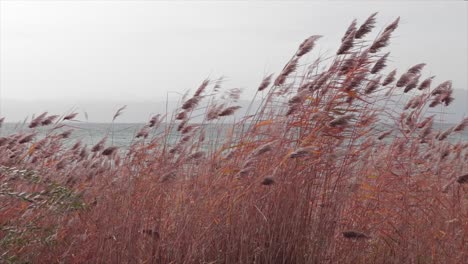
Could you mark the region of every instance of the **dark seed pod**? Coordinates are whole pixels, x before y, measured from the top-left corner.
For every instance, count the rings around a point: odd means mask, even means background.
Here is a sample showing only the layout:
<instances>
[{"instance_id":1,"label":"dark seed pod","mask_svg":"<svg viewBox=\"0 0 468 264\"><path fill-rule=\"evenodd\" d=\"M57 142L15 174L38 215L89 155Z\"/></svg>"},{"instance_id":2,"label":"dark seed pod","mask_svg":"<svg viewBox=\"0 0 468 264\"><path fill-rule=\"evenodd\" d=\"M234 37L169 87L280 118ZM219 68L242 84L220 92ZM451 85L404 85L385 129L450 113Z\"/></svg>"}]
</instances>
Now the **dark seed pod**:
<instances>
[{"instance_id":1,"label":"dark seed pod","mask_svg":"<svg viewBox=\"0 0 468 264\"><path fill-rule=\"evenodd\" d=\"M344 231L342 233L345 238L352 239L365 239L370 237L361 232L355 231Z\"/></svg>"},{"instance_id":2,"label":"dark seed pod","mask_svg":"<svg viewBox=\"0 0 468 264\"><path fill-rule=\"evenodd\" d=\"M266 177L266 179L265 177L261 183L263 185L271 185L275 183L274 179L270 177Z\"/></svg>"},{"instance_id":3,"label":"dark seed pod","mask_svg":"<svg viewBox=\"0 0 468 264\"><path fill-rule=\"evenodd\" d=\"M460 184L464 184L468 183L468 174L464 174L466 175L459 176L457 179L457 182Z\"/></svg>"}]
</instances>

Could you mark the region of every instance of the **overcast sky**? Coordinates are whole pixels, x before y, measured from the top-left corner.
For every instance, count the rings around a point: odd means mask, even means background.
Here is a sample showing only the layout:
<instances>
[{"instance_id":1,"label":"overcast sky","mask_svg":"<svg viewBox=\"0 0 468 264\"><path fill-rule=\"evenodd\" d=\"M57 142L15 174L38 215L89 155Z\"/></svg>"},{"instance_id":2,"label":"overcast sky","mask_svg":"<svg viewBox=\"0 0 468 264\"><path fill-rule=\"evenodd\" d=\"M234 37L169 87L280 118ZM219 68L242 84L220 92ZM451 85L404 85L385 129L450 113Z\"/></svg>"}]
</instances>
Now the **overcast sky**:
<instances>
[{"instance_id":1,"label":"overcast sky","mask_svg":"<svg viewBox=\"0 0 468 264\"><path fill-rule=\"evenodd\" d=\"M168 91L184 92L188 89L195 89L205 77L217 78L222 75L229 77L225 87L239 87L244 89L244 98L248 99L254 92L265 73L278 73L305 37L316 34L323 35L310 59L319 54L333 54L339 46L341 37L353 18L357 18L359 24L373 12L379 11L377 31L401 15L401 23L391 42L391 68L405 69L419 62L429 63L423 74L437 74L436 81L453 80L455 88L464 89L468 88L467 19L468 6L467 2L341 2L256 2L252 3L206 2L112 1L0 1L0 48L1 100L58 101L66 102L103 101L135 102L164 100ZM7 106L2 106L2 112L8 112Z\"/></svg>"}]
</instances>

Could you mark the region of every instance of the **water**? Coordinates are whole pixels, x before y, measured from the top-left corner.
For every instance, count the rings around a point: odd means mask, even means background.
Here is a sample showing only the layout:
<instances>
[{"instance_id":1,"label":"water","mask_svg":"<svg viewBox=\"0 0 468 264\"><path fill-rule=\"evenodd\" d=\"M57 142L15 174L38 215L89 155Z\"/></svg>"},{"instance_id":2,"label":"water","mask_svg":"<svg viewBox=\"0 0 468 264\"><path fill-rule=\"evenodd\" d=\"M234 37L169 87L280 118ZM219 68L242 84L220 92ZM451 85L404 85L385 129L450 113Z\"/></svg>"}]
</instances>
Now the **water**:
<instances>
[{"instance_id":1,"label":"water","mask_svg":"<svg viewBox=\"0 0 468 264\"><path fill-rule=\"evenodd\" d=\"M7 136L16 133L24 133L37 132L36 140L44 137L50 134L59 134L68 130L73 130L68 139L63 140L64 145L68 146L72 146L75 142L79 140L84 144L90 146L94 145L107 136L106 146L116 146L126 150L131 144L137 140L142 140L136 138L137 133L147 124L141 123L118 123L114 124L108 123L95 123L73 122L67 122L64 126L53 130L53 126L40 127L33 129L28 128L29 124L5 123L0 129L0 137ZM228 124L220 125L215 125L209 124L204 126L205 136L204 147L214 146L212 144L219 144L218 136L227 132L233 126ZM163 123L159 128L151 130L146 141L158 136L166 134L166 127ZM169 132L167 143L173 143L182 136L177 130L177 124Z\"/></svg>"},{"instance_id":2,"label":"water","mask_svg":"<svg viewBox=\"0 0 468 264\"><path fill-rule=\"evenodd\" d=\"M50 133L57 134L71 129L73 130L70 136L64 143L72 144L78 140L81 140L84 144L91 145L95 144L107 135L108 137L107 143L110 144L121 147L127 147L131 144L139 130L145 125L143 124L115 124L93 123L68 123L63 127L52 131L51 126L38 128L34 131L39 132L37 138L41 138ZM26 133L32 132L33 130L27 127L29 124L21 124L5 123L0 130L0 136L4 136L19 132Z\"/></svg>"},{"instance_id":3,"label":"water","mask_svg":"<svg viewBox=\"0 0 468 264\"><path fill-rule=\"evenodd\" d=\"M141 123L116 123L118 124L102 123L67 122L64 127L51 131L51 126L37 128L35 131L38 132L38 138L42 138L49 133L57 134L70 129L74 129L68 140L64 140L64 145L73 145L77 140L81 140L85 144L91 146L95 144L107 135L107 145L111 145L126 149L131 143L135 141L135 136L145 124ZM6 136L15 133L19 132L28 133L33 131L28 128L28 124L8 123L4 123L0 129L0 137ZM232 125L225 124L225 125L205 125L206 139L205 144L209 145L213 143L216 139L218 132L226 132ZM460 133L453 133L448 139L454 141L463 140L468 141L468 129ZM434 131L440 130L444 131L454 124L434 124ZM174 129L170 132L169 143L174 142L181 134ZM165 129L164 124L159 128L151 132L148 138L163 133Z\"/></svg>"}]
</instances>

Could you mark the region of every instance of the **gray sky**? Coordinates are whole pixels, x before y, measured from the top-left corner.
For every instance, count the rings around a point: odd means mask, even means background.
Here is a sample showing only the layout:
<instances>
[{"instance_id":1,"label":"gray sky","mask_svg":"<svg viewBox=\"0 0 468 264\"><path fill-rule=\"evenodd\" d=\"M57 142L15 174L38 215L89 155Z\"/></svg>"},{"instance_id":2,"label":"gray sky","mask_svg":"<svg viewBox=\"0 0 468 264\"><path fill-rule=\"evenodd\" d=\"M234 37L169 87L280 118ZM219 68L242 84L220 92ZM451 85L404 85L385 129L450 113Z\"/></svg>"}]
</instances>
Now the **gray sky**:
<instances>
[{"instance_id":1,"label":"gray sky","mask_svg":"<svg viewBox=\"0 0 468 264\"><path fill-rule=\"evenodd\" d=\"M44 101L51 102L58 101L70 103L107 101L128 103L144 101L160 101L165 99L167 91L185 92L188 88L194 90L205 77L227 76L226 88L239 87L244 89L243 98L249 99L266 73L278 73L305 37L317 34L324 36L308 59L324 53L333 54L340 44L339 40L354 17L361 23L373 12L379 11L377 31L401 15L401 23L391 42L391 68L396 67L401 71L417 63L423 62L428 63L423 74L437 74L436 83L451 78L456 89L468 89L467 20L467 2L311 2L256 2L252 3L214 2L106 1L0 1L0 52L1 100L28 101L34 106L35 102ZM18 112L5 104L1 110L6 113Z\"/></svg>"}]
</instances>

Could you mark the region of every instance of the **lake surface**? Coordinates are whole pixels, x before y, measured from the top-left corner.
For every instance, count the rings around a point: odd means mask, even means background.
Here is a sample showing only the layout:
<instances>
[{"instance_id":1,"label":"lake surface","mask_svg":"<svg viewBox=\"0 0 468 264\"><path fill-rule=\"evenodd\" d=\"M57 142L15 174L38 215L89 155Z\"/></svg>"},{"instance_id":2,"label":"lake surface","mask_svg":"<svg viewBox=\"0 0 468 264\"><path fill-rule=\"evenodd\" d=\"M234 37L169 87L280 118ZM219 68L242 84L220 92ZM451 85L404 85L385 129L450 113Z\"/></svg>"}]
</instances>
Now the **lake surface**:
<instances>
[{"instance_id":1,"label":"lake surface","mask_svg":"<svg viewBox=\"0 0 468 264\"><path fill-rule=\"evenodd\" d=\"M141 123L118 123L114 124L108 123L97 123L71 122L64 127L57 129L52 133L60 133L70 129L74 129L68 140L64 140L65 144L70 145L74 144L77 139L90 146L95 144L107 135L108 139L106 145L113 145L123 148L127 148L135 139L136 135L145 124ZM28 128L28 124L14 123L4 123L0 129L0 138L18 132L28 133L32 130ZM205 125L206 136L208 144L215 139L218 131L226 131L232 126L228 124L220 125L211 125ZM450 139L455 141L462 140L468 141L468 131L466 130L461 133L455 133L450 136ZM38 128L37 131L40 138L49 133L51 126ZM444 131L454 124L435 124L433 129ZM169 141L175 141L181 134L174 129L170 133ZM154 130L150 133L148 138L163 133L165 129L163 124L160 129Z\"/></svg>"},{"instance_id":2,"label":"lake surface","mask_svg":"<svg viewBox=\"0 0 468 264\"><path fill-rule=\"evenodd\" d=\"M74 144L77 140L81 140L85 145L91 146L97 143L107 135L106 146L117 146L124 149L140 138L136 140L136 134L147 124L141 123L96 123L74 122L68 122L65 126L52 131L52 126L40 127L34 130L39 134L36 138L41 138L45 136L49 133L58 134L68 130L73 130L68 139L63 140L64 144L70 146ZM204 125L206 138L204 144L208 146L213 144L220 132L226 132L233 126L229 124L219 125ZM4 137L16 133L31 133L33 129L28 128L29 123L25 124L11 123L4 123L0 129L0 137ZM166 133L166 127L163 123L159 128L150 130L147 141L157 136ZM177 130L175 125L169 132L168 143L174 142L182 136Z\"/></svg>"}]
</instances>

